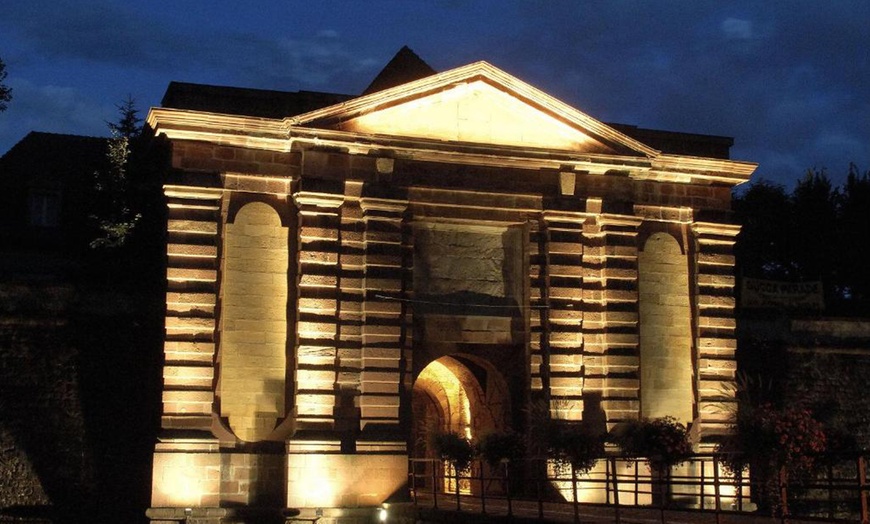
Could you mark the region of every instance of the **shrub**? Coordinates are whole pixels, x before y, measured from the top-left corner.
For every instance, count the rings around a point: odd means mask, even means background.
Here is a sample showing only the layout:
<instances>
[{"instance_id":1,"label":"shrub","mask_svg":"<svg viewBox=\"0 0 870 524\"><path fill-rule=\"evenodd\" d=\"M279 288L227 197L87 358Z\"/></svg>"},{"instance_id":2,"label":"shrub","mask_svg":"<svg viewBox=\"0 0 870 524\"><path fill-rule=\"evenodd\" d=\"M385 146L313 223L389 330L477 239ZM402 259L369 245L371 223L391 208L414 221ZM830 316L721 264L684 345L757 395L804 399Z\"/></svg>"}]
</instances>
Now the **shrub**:
<instances>
[{"instance_id":1,"label":"shrub","mask_svg":"<svg viewBox=\"0 0 870 524\"><path fill-rule=\"evenodd\" d=\"M554 424L548 435L548 440L550 457L563 466L571 465L577 473L586 473L594 467L598 459L604 455L604 441L603 436L594 432L582 424Z\"/></svg>"},{"instance_id":2,"label":"shrub","mask_svg":"<svg viewBox=\"0 0 870 524\"><path fill-rule=\"evenodd\" d=\"M524 455L524 449L523 440L520 435L512 432L506 433L491 433L485 436L477 445L477 450L480 456L492 467L494 467L504 460L514 460L520 458Z\"/></svg>"},{"instance_id":3,"label":"shrub","mask_svg":"<svg viewBox=\"0 0 870 524\"><path fill-rule=\"evenodd\" d=\"M442 460L452 463L458 475L468 470L474 457L474 448L470 442L465 438L455 433L451 432L449 433L440 433L435 435L433 444L436 452Z\"/></svg>"},{"instance_id":4,"label":"shrub","mask_svg":"<svg viewBox=\"0 0 870 524\"><path fill-rule=\"evenodd\" d=\"M825 452L827 441L822 424L814 419L807 409L797 407L778 409L768 402L757 406L747 405L742 406L736 417L731 434L718 445L717 451L724 454L722 461L727 470L737 473L749 468L761 489L758 493L760 506L769 506L772 511L778 507L778 484L779 472L784 468L786 475L794 477L812 473L815 465L815 454Z\"/></svg>"},{"instance_id":5,"label":"shrub","mask_svg":"<svg viewBox=\"0 0 870 524\"><path fill-rule=\"evenodd\" d=\"M692 448L688 438L688 433L685 426L672 417L664 417L652 419L645 419L627 424L611 435L611 440L618 445L624 454L635 458L644 457L651 466L667 468L683 463L692 453Z\"/></svg>"}]
</instances>

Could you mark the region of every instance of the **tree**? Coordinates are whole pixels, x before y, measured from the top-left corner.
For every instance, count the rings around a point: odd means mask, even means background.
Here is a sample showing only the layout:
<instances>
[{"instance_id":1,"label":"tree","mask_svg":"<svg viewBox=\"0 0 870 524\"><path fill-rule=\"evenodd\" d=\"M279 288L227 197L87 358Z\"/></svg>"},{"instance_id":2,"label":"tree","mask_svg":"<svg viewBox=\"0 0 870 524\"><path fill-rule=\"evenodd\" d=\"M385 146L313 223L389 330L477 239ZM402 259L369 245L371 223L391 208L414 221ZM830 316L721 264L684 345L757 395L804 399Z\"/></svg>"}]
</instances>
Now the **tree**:
<instances>
[{"instance_id":1,"label":"tree","mask_svg":"<svg viewBox=\"0 0 870 524\"><path fill-rule=\"evenodd\" d=\"M95 187L97 195L94 213L91 215L97 224L99 235L89 244L93 248L119 247L125 244L142 215L131 210L129 204L129 183L127 174L132 142L136 141L142 135L141 120L133 98L129 96L124 102L116 106L119 112L118 122L106 122L113 135L108 144L107 151L107 167L95 173L96 182Z\"/></svg>"},{"instance_id":2,"label":"tree","mask_svg":"<svg viewBox=\"0 0 870 524\"><path fill-rule=\"evenodd\" d=\"M789 194L782 186L763 181L754 183L741 195L735 196L733 204L736 219L742 226L735 249L737 273L747 277L797 282L808 281L822 281L827 311L837 314L860 314L870 312L870 275L865 268L865 262L870 256L870 216L866 211L870 205L870 171L863 174L852 164L846 182L842 187L836 187L824 171L808 170Z\"/></svg>"},{"instance_id":3,"label":"tree","mask_svg":"<svg viewBox=\"0 0 870 524\"><path fill-rule=\"evenodd\" d=\"M786 280L795 278L795 267L792 255L791 238L787 233L792 223L791 217L793 209L790 197L783 186L762 180L752 184L746 192L735 198L733 205L736 219L742 227L735 250L739 273L748 277Z\"/></svg>"},{"instance_id":4,"label":"tree","mask_svg":"<svg viewBox=\"0 0 870 524\"><path fill-rule=\"evenodd\" d=\"M824 171L808 170L802 179L798 181L791 198L794 210L793 215L793 222L788 230L791 235L792 256L795 263L797 280L806 281L822 280L828 304L834 297L840 256L836 243L836 232L838 228L838 208L839 192Z\"/></svg>"},{"instance_id":5,"label":"tree","mask_svg":"<svg viewBox=\"0 0 870 524\"><path fill-rule=\"evenodd\" d=\"M114 137L124 137L131 140L140 136L142 132L142 123L143 119L139 116L139 111L136 107L136 100L129 94L123 103L116 105L119 115L117 122L106 122Z\"/></svg>"},{"instance_id":6,"label":"tree","mask_svg":"<svg viewBox=\"0 0 870 524\"><path fill-rule=\"evenodd\" d=\"M839 275L840 292L854 303L860 311L867 312L870 308L870 273L866 268L866 262L870 257L870 215L867 211L870 207L870 170L860 174L857 166L851 163L846 182L840 195L839 212L840 225L838 229L842 269Z\"/></svg>"},{"instance_id":7,"label":"tree","mask_svg":"<svg viewBox=\"0 0 870 524\"><path fill-rule=\"evenodd\" d=\"M12 98L12 89L3 83L8 74L6 71L6 66L1 57L0 59L0 112L4 111L8 108L8 103Z\"/></svg>"}]
</instances>

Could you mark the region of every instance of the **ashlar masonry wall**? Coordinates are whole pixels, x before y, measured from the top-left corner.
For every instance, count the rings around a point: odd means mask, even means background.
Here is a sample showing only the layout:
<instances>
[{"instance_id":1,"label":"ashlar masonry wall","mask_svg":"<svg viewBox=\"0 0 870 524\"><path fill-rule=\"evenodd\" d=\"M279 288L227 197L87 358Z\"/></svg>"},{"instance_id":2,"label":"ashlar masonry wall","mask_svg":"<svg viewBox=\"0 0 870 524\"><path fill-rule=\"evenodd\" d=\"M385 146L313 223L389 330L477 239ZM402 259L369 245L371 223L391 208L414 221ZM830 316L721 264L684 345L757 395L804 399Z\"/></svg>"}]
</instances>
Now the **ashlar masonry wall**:
<instances>
[{"instance_id":1,"label":"ashlar masonry wall","mask_svg":"<svg viewBox=\"0 0 870 524\"><path fill-rule=\"evenodd\" d=\"M689 285L688 260L677 240L669 233L655 233L648 238L638 257L639 317L640 327L641 415L650 418L672 416L685 425L693 420L694 397L693 384L693 345Z\"/></svg>"},{"instance_id":2,"label":"ashlar masonry wall","mask_svg":"<svg viewBox=\"0 0 870 524\"><path fill-rule=\"evenodd\" d=\"M242 441L255 442L267 438L285 414L287 317L288 228L282 226L277 212L264 202L254 202L244 205L236 214L234 222L225 224L221 296L221 340L219 396L221 417L227 417L231 429Z\"/></svg>"}]
</instances>

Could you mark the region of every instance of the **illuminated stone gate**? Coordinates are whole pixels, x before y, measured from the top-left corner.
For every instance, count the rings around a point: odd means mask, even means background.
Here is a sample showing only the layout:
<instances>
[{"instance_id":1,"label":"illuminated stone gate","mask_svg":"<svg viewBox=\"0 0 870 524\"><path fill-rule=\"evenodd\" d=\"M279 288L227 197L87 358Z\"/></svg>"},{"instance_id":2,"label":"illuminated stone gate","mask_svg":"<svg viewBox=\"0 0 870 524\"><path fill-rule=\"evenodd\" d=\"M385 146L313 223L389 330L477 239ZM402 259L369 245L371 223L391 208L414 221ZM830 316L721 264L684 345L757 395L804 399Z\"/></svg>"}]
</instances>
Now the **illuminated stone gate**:
<instances>
[{"instance_id":1,"label":"illuminated stone gate","mask_svg":"<svg viewBox=\"0 0 870 524\"><path fill-rule=\"evenodd\" d=\"M722 395L734 379L733 242L739 228L729 223L730 188L747 180L755 164L712 158L665 153L625 134L658 136L653 132L603 124L486 63L479 62L292 117L275 119L166 108L152 108L147 123L172 145L172 169L165 191L168 207L168 279L162 436L155 449L151 520L171 521L187 514L218 521L223 515L248 508L296 508L307 514L352 518L349 508L370 508L406 493L407 459L415 452L414 432L428 413L440 428L476 436L488 430L524 430L523 410L531 399L548 401L553 418L582 419L585 399L594 399L609 426L640 416L672 415L699 428L703 443L726 429Z\"/></svg>"}]
</instances>

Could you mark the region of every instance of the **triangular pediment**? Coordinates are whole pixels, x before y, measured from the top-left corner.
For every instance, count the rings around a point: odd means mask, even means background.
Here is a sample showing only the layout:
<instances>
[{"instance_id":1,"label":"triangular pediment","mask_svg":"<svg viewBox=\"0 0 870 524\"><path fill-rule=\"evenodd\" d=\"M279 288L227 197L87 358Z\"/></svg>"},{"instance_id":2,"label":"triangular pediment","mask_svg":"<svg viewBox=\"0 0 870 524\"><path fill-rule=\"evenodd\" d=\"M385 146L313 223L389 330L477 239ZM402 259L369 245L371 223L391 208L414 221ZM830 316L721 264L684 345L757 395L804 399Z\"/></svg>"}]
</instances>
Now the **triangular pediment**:
<instances>
[{"instance_id":1,"label":"triangular pediment","mask_svg":"<svg viewBox=\"0 0 870 524\"><path fill-rule=\"evenodd\" d=\"M357 98L347 102L298 116L290 120L291 125L384 136L408 137L443 141L558 150L576 152L641 156L655 156L658 152L485 62L472 64Z\"/></svg>"}]
</instances>

